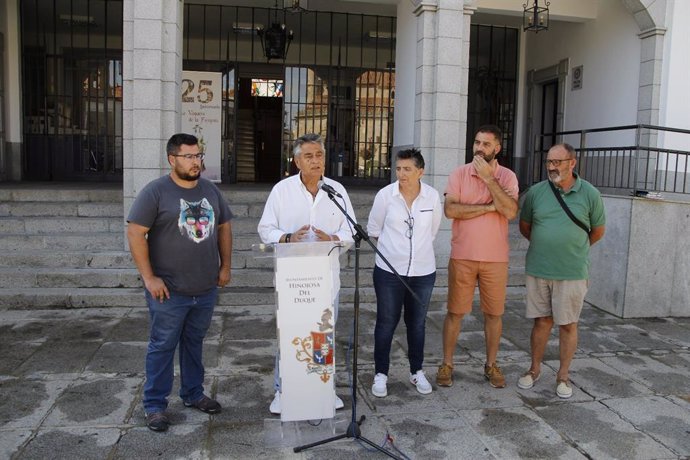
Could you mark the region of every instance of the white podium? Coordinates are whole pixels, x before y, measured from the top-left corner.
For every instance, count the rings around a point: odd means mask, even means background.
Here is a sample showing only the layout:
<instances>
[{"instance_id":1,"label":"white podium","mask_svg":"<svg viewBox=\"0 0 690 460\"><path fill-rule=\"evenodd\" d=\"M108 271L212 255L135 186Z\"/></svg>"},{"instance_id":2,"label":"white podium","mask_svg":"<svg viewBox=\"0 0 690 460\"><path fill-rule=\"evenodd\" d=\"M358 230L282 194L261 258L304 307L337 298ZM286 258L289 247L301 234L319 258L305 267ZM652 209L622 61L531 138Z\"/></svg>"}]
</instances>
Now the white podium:
<instances>
[{"instance_id":1,"label":"white podium","mask_svg":"<svg viewBox=\"0 0 690 460\"><path fill-rule=\"evenodd\" d=\"M256 257L274 257L277 329L280 354L279 364L281 380L281 422L308 420L327 419L335 417L335 326L334 303L339 287L339 256L351 246L340 242L304 242L267 245L254 245Z\"/></svg>"}]
</instances>

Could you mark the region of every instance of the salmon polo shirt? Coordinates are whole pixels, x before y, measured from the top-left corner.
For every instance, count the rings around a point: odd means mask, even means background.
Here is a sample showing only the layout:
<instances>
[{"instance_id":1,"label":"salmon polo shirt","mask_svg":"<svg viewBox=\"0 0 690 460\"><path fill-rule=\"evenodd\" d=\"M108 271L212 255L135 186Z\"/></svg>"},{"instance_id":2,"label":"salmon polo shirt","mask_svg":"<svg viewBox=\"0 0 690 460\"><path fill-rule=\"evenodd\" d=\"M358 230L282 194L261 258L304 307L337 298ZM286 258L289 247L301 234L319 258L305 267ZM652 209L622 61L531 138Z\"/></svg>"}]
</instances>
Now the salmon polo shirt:
<instances>
[{"instance_id":1,"label":"salmon polo shirt","mask_svg":"<svg viewBox=\"0 0 690 460\"><path fill-rule=\"evenodd\" d=\"M452 226L451 251L450 258L455 259L489 262L509 262L508 219L497 212L489 212L471 219L453 219ZM458 167L450 174L445 194L459 199L460 204L490 204L493 200L487 186L477 173L473 165L469 163ZM494 176L502 188L513 198L517 200L519 191L517 177L510 169L498 165L495 171Z\"/></svg>"}]
</instances>

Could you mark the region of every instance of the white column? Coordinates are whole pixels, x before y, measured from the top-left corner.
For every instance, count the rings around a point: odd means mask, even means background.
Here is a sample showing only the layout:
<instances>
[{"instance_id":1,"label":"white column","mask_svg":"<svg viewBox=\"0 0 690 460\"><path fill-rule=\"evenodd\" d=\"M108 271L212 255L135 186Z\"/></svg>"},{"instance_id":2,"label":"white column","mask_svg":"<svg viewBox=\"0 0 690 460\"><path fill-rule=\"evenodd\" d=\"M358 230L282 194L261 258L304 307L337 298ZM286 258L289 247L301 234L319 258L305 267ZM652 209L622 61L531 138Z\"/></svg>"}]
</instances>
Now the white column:
<instances>
[{"instance_id":1,"label":"white column","mask_svg":"<svg viewBox=\"0 0 690 460\"><path fill-rule=\"evenodd\" d=\"M150 0L146 1L124 0L123 11L123 188L125 218L136 195L150 181L168 172L169 168L164 149L169 137L180 130L180 86L182 65L183 2L179 0Z\"/></svg>"},{"instance_id":2,"label":"white column","mask_svg":"<svg viewBox=\"0 0 690 460\"><path fill-rule=\"evenodd\" d=\"M638 109L637 120L638 124L659 125L659 116L662 66L663 58L665 28L655 28L642 31L639 36L642 41L638 101ZM638 151L639 159L647 160L640 163L637 169L638 174L636 188L643 189L652 189L657 171L658 153L653 151ZM659 133L655 130L642 129L640 133L640 145L650 147L657 147Z\"/></svg>"}]
</instances>

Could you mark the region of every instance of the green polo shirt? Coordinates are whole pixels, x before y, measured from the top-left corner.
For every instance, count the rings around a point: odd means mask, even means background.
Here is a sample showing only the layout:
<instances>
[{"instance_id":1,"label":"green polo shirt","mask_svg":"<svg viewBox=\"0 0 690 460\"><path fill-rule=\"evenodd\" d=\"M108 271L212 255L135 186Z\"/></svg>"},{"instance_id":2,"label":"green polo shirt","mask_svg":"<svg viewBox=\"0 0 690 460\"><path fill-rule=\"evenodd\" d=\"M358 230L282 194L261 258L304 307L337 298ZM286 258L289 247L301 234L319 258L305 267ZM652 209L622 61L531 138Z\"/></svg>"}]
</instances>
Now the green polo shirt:
<instances>
[{"instance_id":1,"label":"green polo shirt","mask_svg":"<svg viewBox=\"0 0 690 460\"><path fill-rule=\"evenodd\" d=\"M558 280L573 280L588 279L589 257L589 235L571 220L562 208L553 193L547 179L531 187L527 193L521 211L520 220L531 224L530 244L526 259L526 273L539 278ZM605 214L603 202L599 191L588 182L576 176L575 184L566 194L558 189L566 204L577 218L590 228L605 225Z\"/></svg>"}]
</instances>

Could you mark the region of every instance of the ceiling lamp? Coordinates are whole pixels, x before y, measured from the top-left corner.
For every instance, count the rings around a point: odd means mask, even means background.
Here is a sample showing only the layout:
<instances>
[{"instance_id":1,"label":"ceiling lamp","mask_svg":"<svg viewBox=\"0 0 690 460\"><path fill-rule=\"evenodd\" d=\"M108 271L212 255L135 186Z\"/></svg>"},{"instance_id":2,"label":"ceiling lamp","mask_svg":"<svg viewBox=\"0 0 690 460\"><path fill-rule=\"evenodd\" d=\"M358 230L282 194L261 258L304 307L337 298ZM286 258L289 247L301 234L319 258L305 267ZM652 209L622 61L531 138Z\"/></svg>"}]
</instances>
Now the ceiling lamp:
<instances>
[{"instance_id":1,"label":"ceiling lamp","mask_svg":"<svg viewBox=\"0 0 690 460\"><path fill-rule=\"evenodd\" d=\"M545 1L545 6L541 7L538 4L538 0L534 0L533 6L529 7L527 3L522 5L524 9L523 16L523 31L533 31L537 33L542 30L548 30L549 22L549 8L550 2Z\"/></svg>"},{"instance_id":2,"label":"ceiling lamp","mask_svg":"<svg viewBox=\"0 0 690 460\"><path fill-rule=\"evenodd\" d=\"M293 31L286 28L286 25L278 22L278 8L276 0L274 12L274 19L268 30L261 27L257 27L257 33L260 39L264 54L268 61L272 59L280 59L285 60L289 47L290 43L294 37Z\"/></svg>"},{"instance_id":3,"label":"ceiling lamp","mask_svg":"<svg viewBox=\"0 0 690 460\"><path fill-rule=\"evenodd\" d=\"M306 11L307 7L302 5L305 4L306 6L306 0L284 0L284 10L293 13L301 13Z\"/></svg>"}]
</instances>

